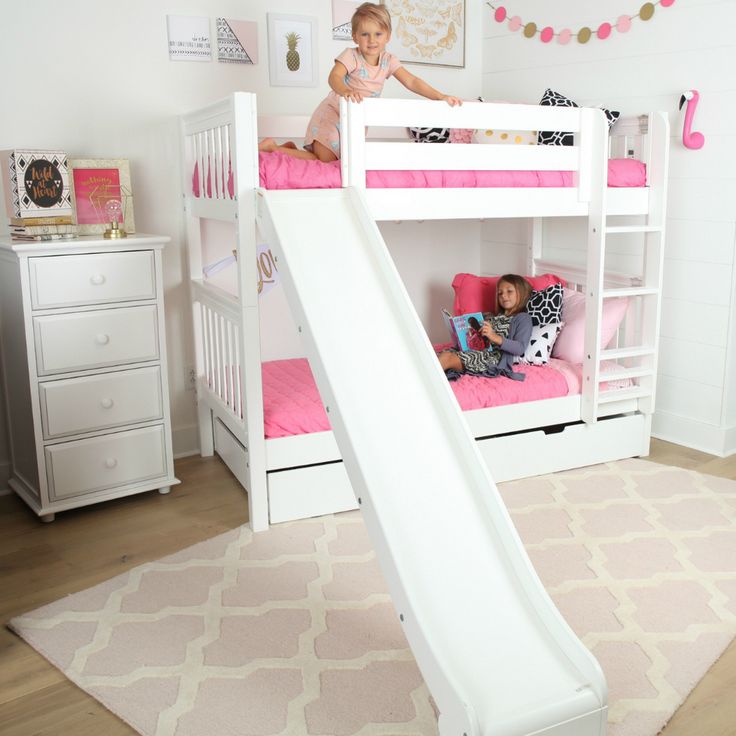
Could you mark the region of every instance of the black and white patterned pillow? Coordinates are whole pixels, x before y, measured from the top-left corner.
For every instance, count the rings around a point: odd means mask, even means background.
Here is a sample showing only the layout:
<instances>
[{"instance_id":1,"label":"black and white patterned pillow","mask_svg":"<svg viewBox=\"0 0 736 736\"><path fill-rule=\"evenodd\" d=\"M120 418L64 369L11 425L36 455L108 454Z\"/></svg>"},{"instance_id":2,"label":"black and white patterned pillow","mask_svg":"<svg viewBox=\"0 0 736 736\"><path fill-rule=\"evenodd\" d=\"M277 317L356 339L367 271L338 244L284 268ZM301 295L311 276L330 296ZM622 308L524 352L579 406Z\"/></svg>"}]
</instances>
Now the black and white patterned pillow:
<instances>
[{"instance_id":1,"label":"black and white patterned pillow","mask_svg":"<svg viewBox=\"0 0 736 736\"><path fill-rule=\"evenodd\" d=\"M571 146L574 145L574 134L570 132L548 131L539 131L538 136L538 144ZM580 107L575 102L561 94L547 88L540 101L540 106ZM620 116L620 112L601 108L605 114L608 124L609 130Z\"/></svg>"},{"instance_id":2,"label":"black and white patterned pillow","mask_svg":"<svg viewBox=\"0 0 736 736\"><path fill-rule=\"evenodd\" d=\"M415 127L411 127L407 129L410 136L414 141L422 143L447 143L450 137L450 128L437 128Z\"/></svg>"},{"instance_id":3,"label":"black and white patterned pillow","mask_svg":"<svg viewBox=\"0 0 736 736\"><path fill-rule=\"evenodd\" d=\"M531 316L533 326L537 326L561 322L563 289L562 284L558 283L550 286L540 291L533 291L525 309Z\"/></svg>"},{"instance_id":4,"label":"black and white patterned pillow","mask_svg":"<svg viewBox=\"0 0 736 736\"><path fill-rule=\"evenodd\" d=\"M520 364L543 365L548 363L555 341L562 328L562 324L558 322L546 324L533 327L530 341L523 356L518 356L514 359L514 363Z\"/></svg>"}]
</instances>

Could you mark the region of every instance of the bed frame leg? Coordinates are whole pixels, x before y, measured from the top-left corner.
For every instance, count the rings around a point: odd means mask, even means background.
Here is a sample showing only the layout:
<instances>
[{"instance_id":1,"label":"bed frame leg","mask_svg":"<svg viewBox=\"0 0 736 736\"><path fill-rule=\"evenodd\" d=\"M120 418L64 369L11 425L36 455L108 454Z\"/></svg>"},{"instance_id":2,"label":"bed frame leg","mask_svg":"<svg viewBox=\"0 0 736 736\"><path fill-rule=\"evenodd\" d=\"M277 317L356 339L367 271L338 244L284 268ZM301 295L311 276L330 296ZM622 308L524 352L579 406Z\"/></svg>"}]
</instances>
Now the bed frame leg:
<instances>
[{"instance_id":1,"label":"bed frame leg","mask_svg":"<svg viewBox=\"0 0 736 736\"><path fill-rule=\"evenodd\" d=\"M214 453L214 433L212 414L210 409L205 402L198 402L197 406L199 434L200 455L203 457L211 457Z\"/></svg>"}]
</instances>

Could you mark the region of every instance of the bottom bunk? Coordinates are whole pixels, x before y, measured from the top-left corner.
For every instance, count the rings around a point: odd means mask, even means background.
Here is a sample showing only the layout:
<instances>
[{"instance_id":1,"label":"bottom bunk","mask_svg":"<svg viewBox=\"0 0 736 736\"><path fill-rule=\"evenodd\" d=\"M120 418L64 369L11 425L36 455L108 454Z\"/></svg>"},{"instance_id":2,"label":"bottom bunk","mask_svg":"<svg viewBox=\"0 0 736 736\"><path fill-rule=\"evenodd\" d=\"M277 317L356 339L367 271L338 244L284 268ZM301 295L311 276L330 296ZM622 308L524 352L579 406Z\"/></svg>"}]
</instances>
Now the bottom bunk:
<instances>
[{"instance_id":1,"label":"bottom bunk","mask_svg":"<svg viewBox=\"0 0 736 736\"><path fill-rule=\"evenodd\" d=\"M541 365L518 365L515 369L527 376L523 382L501 377L491 379L465 375L450 384L495 481L505 481L649 453L650 417L639 410L640 387L626 375L626 368L614 360L602 366L600 396L605 398L597 423L583 423L582 398L583 372L581 362L551 357ZM357 503L342 463L341 455L306 358L266 361L261 366L263 406L262 436L253 440L265 443L265 481L269 524L357 508ZM238 299L202 280L192 282L203 328L200 338L205 369L197 384L203 455L210 449L216 451L248 491L250 456L243 406L242 370L238 363L240 333ZM568 321L557 338L561 353L581 361L582 315L575 315L581 294L573 289L564 288L563 311ZM633 304L611 302L603 318L605 343L625 344L627 316ZM476 305L466 299L487 281L466 274L455 277L456 310Z\"/></svg>"}]
</instances>

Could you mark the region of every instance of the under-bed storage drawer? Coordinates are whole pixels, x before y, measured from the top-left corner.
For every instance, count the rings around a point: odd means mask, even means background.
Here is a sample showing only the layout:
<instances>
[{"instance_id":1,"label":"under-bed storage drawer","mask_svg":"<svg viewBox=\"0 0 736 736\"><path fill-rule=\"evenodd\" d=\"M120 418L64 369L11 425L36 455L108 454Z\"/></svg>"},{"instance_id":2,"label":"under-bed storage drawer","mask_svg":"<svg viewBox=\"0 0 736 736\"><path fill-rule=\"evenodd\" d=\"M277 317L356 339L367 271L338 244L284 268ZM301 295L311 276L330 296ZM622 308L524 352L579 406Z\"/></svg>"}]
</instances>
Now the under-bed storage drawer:
<instances>
[{"instance_id":1,"label":"under-bed storage drawer","mask_svg":"<svg viewBox=\"0 0 736 736\"><path fill-rule=\"evenodd\" d=\"M39 384L42 426L45 439L115 427L123 425L160 419L163 415L163 409L160 366L152 366L136 369L54 381L46 381Z\"/></svg>"},{"instance_id":2,"label":"under-bed storage drawer","mask_svg":"<svg viewBox=\"0 0 736 736\"><path fill-rule=\"evenodd\" d=\"M275 523L357 509L358 504L346 471L343 462L335 462L289 470L269 472L267 476L268 482L269 509L270 523Z\"/></svg>"},{"instance_id":3,"label":"under-bed storage drawer","mask_svg":"<svg viewBox=\"0 0 736 736\"><path fill-rule=\"evenodd\" d=\"M152 360L157 360L159 355L158 344L157 310L155 305L47 315L33 318L38 372L41 375Z\"/></svg>"},{"instance_id":4,"label":"under-bed storage drawer","mask_svg":"<svg viewBox=\"0 0 736 736\"><path fill-rule=\"evenodd\" d=\"M219 419L215 419L214 424L214 446L217 453L235 476L241 485L247 490L249 485L246 472L247 466L247 450L243 445L224 425Z\"/></svg>"},{"instance_id":5,"label":"under-bed storage drawer","mask_svg":"<svg viewBox=\"0 0 736 736\"><path fill-rule=\"evenodd\" d=\"M56 500L138 483L158 477L166 478L167 459L163 424L150 427L109 434L87 439L47 446L45 451L50 499Z\"/></svg>"},{"instance_id":6,"label":"under-bed storage drawer","mask_svg":"<svg viewBox=\"0 0 736 736\"><path fill-rule=\"evenodd\" d=\"M150 250L140 251L35 257L29 259L32 305L35 310L56 307L156 298L154 252Z\"/></svg>"},{"instance_id":7,"label":"under-bed storage drawer","mask_svg":"<svg viewBox=\"0 0 736 736\"><path fill-rule=\"evenodd\" d=\"M644 416L639 414L601 419L593 424L576 424L565 427L563 431L552 433L541 431L525 432L478 440L477 445L495 482L500 482L587 466L619 459L649 454L649 435Z\"/></svg>"}]
</instances>

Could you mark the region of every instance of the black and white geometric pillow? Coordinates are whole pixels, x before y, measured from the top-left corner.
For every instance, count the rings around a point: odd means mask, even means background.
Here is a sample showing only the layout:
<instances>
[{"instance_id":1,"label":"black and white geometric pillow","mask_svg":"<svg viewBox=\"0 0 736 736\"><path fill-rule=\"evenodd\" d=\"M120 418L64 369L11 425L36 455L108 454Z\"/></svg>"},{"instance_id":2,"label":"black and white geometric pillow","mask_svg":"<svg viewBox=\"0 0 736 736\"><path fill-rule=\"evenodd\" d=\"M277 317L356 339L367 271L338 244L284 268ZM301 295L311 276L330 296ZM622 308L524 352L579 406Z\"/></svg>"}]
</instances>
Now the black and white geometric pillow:
<instances>
[{"instance_id":1,"label":"black and white geometric pillow","mask_svg":"<svg viewBox=\"0 0 736 736\"><path fill-rule=\"evenodd\" d=\"M414 141L422 143L446 143L450 137L450 128L445 128L411 127L407 129L410 136Z\"/></svg>"},{"instance_id":2,"label":"black and white geometric pillow","mask_svg":"<svg viewBox=\"0 0 736 736\"><path fill-rule=\"evenodd\" d=\"M540 291L533 291L525 310L531 315L533 327L561 322L563 290L562 284L556 283Z\"/></svg>"},{"instance_id":3,"label":"black and white geometric pillow","mask_svg":"<svg viewBox=\"0 0 736 736\"><path fill-rule=\"evenodd\" d=\"M559 145L570 146L574 145L574 134L570 132L548 131L539 131L538 136L538 144L551 145ZM579 107L575 102L561 94L547 88L540 101L540 106L567 107ZM608 124L609 130L620 116L620 112L601 108L605 114Z\"/></svg>"},{"instance_id":4,"label":"black and white geometric pillow","mask_svg":"<svg viewBox=\"0 0 736 736\"><path fill-rule=\"evenodd\" d=\"M548 363L556 339L562 328L562 324L558 322L554 323L542 325L533 327L529 344L523 356L517 356L514 360L515 363L538 365L544 365Z\"/></svg>"}]
</instances>

